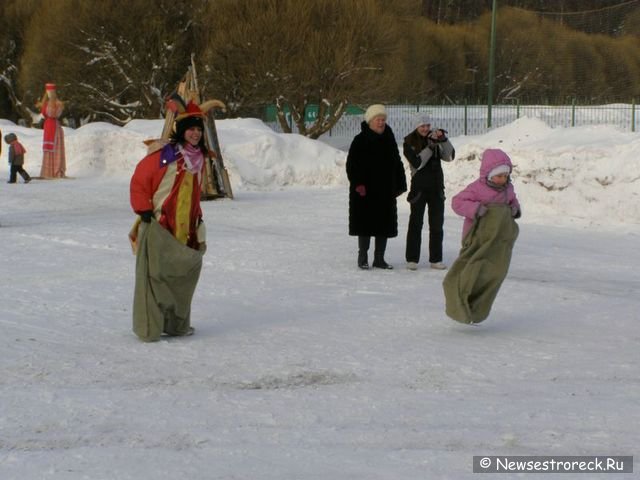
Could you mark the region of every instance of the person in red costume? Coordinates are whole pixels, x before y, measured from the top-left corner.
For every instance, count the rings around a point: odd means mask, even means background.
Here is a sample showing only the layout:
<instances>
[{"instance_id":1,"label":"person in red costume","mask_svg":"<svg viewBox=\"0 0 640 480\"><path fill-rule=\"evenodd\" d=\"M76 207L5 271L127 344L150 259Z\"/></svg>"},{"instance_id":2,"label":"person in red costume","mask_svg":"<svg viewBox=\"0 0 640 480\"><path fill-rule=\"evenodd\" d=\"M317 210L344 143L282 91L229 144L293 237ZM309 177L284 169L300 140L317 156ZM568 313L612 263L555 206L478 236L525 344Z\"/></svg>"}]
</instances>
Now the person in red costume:
<instances>
[{"instance_id":1,"label":"person in red costume","mask_svg":"<svg viewBox=\"0 0 640 480\"><path fill-rule=\"evenodd\" d=\"M56 85L48 82L45 86L45 92L41 104L41 113L44 117L43 136L43 158L40 176L43 178L64 178L66 175L66 164L64 138L64 133L59 119L62 114L64 107L63 102L58 99Z\"/></svg>"},{"instance_id":2,"label":"person in red costume","mask_svg":"<svg viewBox=\"0 0 640 480\"><path fill-rule=\"evenodd\" d=\"M133 330L142 341L157 341L163 334L171 336L188 336L194 332L190 319L191 302L199 277L206 245L205 230L200 203L201 186L204 174L205 157L214 154L206 148L203 136L205 111L212 106L208 101L200 107L191 101L186 105L174 98L168 106L177 109L175 128L168 143L159 145L137 164L130 183L130 201L133 211L139 215L139 221L130 236L136 243L136 279L133 310Z\"/></svg>"}]
</instances>

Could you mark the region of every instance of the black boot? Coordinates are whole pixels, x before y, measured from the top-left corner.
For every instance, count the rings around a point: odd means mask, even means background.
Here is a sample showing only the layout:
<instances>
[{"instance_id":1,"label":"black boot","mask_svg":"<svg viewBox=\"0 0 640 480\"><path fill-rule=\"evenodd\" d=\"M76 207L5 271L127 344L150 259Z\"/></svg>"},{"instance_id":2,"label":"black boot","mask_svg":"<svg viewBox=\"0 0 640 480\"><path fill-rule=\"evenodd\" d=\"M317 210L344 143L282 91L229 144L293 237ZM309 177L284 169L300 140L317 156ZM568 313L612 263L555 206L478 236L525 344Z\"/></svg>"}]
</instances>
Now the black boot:
<instances>
[{"instance_id":1,"label":"black boot","mask_svg":"<svg viewBox=\"0 0 640 480\"><path fill-rule=\"evenodd\" d=\"M385 249L386 251L387 237L375 237L375 243L374 260L372 265L374 268L385 269L393 269L393 266L389 265L384 259Z\"/></svg>"},{"instance_id":2,"label":"black boot","mask_svg":"<svg viewBox=\"0 0 640 480\"><path fill-rule=\"evenodd\" d=\"M363 236L359 236L358 239L359 250L358 255L358 267L365 270L369 269L368 256L368 251L370 244L370 237Z\"/></svg>"},{"instance_id":3,"label":"black boot","mask_svg":"<svg viewBox=\"0 0 640 480\"><path fill-rule=\"evenodd\" d=\"M21 167L19 171L20 174L23 179L24 183L28 183L32 180L31 179L28 173Z\"/></svg>"}]
</instances>

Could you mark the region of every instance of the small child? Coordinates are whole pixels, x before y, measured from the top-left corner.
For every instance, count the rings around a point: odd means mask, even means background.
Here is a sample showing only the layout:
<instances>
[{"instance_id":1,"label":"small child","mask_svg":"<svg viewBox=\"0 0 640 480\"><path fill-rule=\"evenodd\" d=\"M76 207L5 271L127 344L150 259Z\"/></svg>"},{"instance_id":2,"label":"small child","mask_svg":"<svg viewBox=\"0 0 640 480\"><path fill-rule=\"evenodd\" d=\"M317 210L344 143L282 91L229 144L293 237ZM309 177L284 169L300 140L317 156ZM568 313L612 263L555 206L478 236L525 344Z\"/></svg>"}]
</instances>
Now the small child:
<instances>
[{"instance_id":1,"label":"small child","mask_svg":"<svg viewBox=\"0 0 640 480\"><path fill-rule=\"evenodd\" d=\"M480 170L480 178L470 184L462 191L452 198L452 207L455 213L465 217L462 234L463 240L471 228L476 218L484 216L487 212L487 205L506 204L510 206L513 217L518 219L521 215L520 206L510 179L512 168L512 162L506 153L499 149L486 149L482 155Z\"/></svg>"},{"instance_id":2,"label":"small child","mask_svg":"<svg viewBox=\"0 0 640 480\"><path fill-rule=\"evenodd\" d=\"M23 167L24 161L24 155L26 150L22 144L18 141L17 137L13 132L4 137L5 142L10 145L9 149L9 153L10 177L8 183L16 183L17 177L17 173L20 173L25 183L29 183L32 179Z\"/></svg>"},{"instance_id":3,"label":"small child","mask_svg":"<svg viewBox=\"0 0 640 480\"><path fill-rule=\"evenodd\" d=\"M483 152L480 169L480 177L452 198L452 208L456 213L465 217L463 228L462 245L459 255L443 281L447 316L459 322L469 324L478 324L488 317L500 287L507 275L511 259L512 249L519 232L518 224L513 220L520 217L520 206L510 180L512 164L506 153L498 149L488 149Z\"/></svg>"}]
</instances>

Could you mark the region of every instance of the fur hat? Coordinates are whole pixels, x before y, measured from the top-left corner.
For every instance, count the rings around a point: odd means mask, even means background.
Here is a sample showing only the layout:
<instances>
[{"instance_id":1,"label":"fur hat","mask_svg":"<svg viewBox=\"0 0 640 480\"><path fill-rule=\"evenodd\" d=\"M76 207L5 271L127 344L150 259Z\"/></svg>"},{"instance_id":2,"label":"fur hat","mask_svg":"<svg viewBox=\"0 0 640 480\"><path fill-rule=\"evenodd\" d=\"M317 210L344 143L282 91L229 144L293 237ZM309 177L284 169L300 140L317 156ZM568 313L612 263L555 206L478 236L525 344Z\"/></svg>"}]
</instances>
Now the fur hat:
<instances>
[{"instance_id":1,"label":"fur hat","mask_svg":"<svg viewBox=\"0 0 640 480\"><path fill-rule=\"evenodd\" d=\"M414 124L416 129L421 126L424 125L431 125L431 120L427 115L423 114L420 114L416 115Z\"/></svg>"},{"instance_id":2,"label":"fur hat","mask_svg":"<svg viewBox=\"0 0 640 480\"><path fill-rule=\"evenodd\" d=\"M509 165L503 164L495 167L491 170L487 176L487 179L491 179L493 177L497 175L506 174L504 173L509 174L511 173L511 169Z\"/></svg>"},{"instance_id":3,"label":"fur hat","mask_svg":"<svg viewBox=\"0 0 640 480\"><path fill-rule=\"evenodd\" d=\"M380 104L373 104L367 108L364 115L364 119L366 123L370 123L372 119L378 116L382 116L387 117L387 113L384 105Z\"/></svg>"}]
</instances>

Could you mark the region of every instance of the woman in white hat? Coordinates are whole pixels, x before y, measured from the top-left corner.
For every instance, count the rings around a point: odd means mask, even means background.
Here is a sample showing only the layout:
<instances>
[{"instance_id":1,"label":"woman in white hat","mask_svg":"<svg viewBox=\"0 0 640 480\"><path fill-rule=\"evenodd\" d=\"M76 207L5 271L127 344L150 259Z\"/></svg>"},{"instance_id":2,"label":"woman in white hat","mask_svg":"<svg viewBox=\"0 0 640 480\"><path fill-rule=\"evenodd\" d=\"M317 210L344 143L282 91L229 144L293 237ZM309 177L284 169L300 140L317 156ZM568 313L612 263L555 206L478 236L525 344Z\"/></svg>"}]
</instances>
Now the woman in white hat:
<instances>
[{"instance_id":1,"label":"woman in white hat","mask_svg":"<svg viewBox=\"0 0 640 480\"><path fill-rule=\"evenodd\" d=\"M397 237L397 212L396 197L406 191L406 179L396 140L390 127L386 123L387 115L384 105L374 104L366 110L359 134L354 137L349 150L346 165L347 175L350 183L349 198L349 235L358 236L359 253L357 263L360 269L369 269L368 254L371 237L375 238L374 260L372 265L374 268L389 269L393 268L384 258L388 238Z\"/></svg>"}]
</instances>

